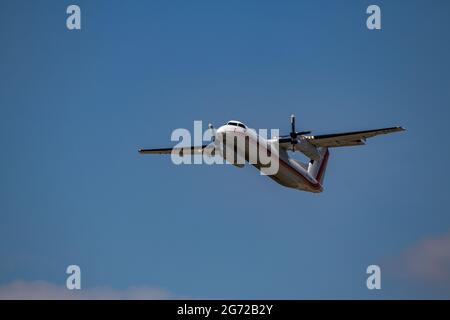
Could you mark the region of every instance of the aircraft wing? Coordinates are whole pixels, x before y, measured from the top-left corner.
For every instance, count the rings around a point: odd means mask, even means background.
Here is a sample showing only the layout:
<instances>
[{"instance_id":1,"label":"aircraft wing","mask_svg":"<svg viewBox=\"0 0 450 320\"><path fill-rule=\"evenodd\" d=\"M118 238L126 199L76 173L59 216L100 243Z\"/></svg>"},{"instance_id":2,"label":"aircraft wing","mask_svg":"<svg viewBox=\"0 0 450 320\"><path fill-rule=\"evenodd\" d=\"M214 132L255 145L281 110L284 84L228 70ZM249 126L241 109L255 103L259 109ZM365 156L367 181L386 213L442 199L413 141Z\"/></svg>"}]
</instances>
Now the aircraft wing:
<instances>
[{"instance_id":1,"label":"aircraft wing","mask_svg":"<svg viewBox=\"0 0 450 320\"><path fill-rule=\"evenodd\" d=\"M200 154L200 155L204 152L206 148L210 149L209 145L204 145L200 146L191 146L185 147L169 148L147 149L139 149L139 153L144 154L170 154L173 152L181 156L185 155Z\"/></svg>"},{"instance_id":2,"label":"aircraft wing","mask_svg":"<svg viewBox=\"0 0 450 320\"><path fill-rule=\"evenodd\" d=\"M385 128L370 130L339 133L322 135L309 135L304 137L308 142L317 147L338 147L349 146L364 145L367 138L373 137L378 135L391 133L396 132L404 131L405 129L401 127L388 127L390 128Z\"/></svg>"}]
</instances>

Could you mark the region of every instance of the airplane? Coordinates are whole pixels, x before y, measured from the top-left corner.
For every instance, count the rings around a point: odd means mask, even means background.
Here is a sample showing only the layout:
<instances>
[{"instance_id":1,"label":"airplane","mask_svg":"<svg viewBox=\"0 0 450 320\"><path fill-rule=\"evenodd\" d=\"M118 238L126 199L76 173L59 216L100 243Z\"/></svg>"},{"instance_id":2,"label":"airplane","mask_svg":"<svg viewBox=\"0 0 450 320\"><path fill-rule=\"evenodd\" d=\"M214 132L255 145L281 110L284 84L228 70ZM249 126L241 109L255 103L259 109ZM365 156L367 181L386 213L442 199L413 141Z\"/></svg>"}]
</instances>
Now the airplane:
<instances>
[{"instance_id":1,"label":"airplane","mask_svg":"<svg viewBox=\"0 0 450 320\"><path fill-rule=\"evenodd\" d=\"M295 124L295 115L291 115L291 132L287 135L266 139L247 127L243 122L232 120L215 130L210 123L209 128L212 132L212 143L207 145L156 149L139 149L139 154L169 154L176 153L182 156L187 155L206 154L214 157L217 153L230 163L238 167L243 167L244 163L236 163L236 156L244 159L264 173L267 168L267 163L256 157L256 161L249 162L249 143L265 150L269 156L271 160L277 161L278 167L275 173L266 175L281 185L290 188L315 193L323 192L323 183L330 153L328 148L365 145L366 139L383 134L405 131L403 127L398 126L369 130L337 133L320 135L311 135L311 131L296 131ZM231 136L232 140L237 137L244 137L246 142L245 148L237 148L234 144L232 150L234 160L230 160L227 141ZM290 153L296 151L301 152L311 160L307 164L294 159Z\"/></svg>"}]
</instances>

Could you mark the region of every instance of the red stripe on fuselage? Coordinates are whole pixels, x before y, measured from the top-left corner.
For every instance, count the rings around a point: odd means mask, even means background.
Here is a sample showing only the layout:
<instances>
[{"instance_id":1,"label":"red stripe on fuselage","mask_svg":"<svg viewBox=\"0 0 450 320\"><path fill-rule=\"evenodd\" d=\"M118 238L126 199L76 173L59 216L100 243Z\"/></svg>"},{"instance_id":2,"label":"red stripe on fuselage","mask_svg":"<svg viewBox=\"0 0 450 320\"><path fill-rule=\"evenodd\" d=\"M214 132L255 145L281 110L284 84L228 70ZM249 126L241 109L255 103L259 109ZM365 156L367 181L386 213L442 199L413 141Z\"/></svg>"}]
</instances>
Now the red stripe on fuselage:
<instances>
[{"instance_id":1,"label":"red stripe on fuselage","mask_svg":"<svg viewBox=\"0 0 450 320\"><path fill-rule=\"evenodd\" d=\"M320 184L321 179L327 164L329 156L329 152L328 149L327 149L323 159L317 175L316 179Z\"/></svg>"}]
</instances>

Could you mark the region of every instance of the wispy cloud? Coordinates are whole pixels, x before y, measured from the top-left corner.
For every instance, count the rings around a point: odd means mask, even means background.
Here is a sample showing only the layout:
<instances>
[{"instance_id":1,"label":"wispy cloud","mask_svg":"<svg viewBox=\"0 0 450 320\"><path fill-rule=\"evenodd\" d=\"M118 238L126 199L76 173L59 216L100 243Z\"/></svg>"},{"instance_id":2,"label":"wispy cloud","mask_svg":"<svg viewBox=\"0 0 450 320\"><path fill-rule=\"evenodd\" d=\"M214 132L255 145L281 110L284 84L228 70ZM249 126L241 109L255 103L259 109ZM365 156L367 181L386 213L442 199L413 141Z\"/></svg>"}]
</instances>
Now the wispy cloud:
<instances>
[{"instance_id":1,"label":"wispy cloud","mask_svg":"<svg viewBox=\"0 0 450 320\"><path fill-rule=\"evenodd\" d=\"M450 289L450 231L449 233L439 236L424 238L412 246L406 249L396 258L392 259L387 263L391 271L400 278L413 281L422 284L439 288L446 288Z\"/></svg>"},{"instance_id":2,"label":"wispy cloud","mask_svg":"<svg viewBox=\"0 0 450 320\"><path fill-rule=\"evenodd\" d=\"M119 290L108 287L97 287L78 290L68 290L65 286L61 286L44 281L35 281L31 282L17 281L12 283L0 286L0 299L33 299L38 300L49 299L53 300L60 299L70 299L103 300L109 299L118 300L125 300L129 299L146 300L177 299L174 295L168 291L160 288L142 286L130 287L124 290Z\"/></svg>"}]
</instances>

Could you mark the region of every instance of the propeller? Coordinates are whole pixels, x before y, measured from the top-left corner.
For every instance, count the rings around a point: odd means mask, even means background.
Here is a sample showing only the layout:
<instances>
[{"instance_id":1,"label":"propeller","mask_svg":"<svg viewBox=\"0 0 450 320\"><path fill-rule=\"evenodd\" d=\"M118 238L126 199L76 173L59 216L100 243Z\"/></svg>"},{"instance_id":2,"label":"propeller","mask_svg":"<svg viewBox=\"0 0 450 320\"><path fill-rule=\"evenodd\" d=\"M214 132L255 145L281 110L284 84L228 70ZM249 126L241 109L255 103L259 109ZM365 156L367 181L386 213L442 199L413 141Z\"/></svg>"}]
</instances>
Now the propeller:
<instances>
[{"instance_id":1,"label":"propeller","mask_svg":"<svg viewBox=\"0 0 450 320\"><path fill-rule=\"evenodd\" d=\"M286 136L281 137L279 140L281 142L290 142L292 146L292 151L295 151L295 146L298 142L298 141L297 137L302 135L309 134L312 132L310 131L303 131L297 132L296 129L295 115L293 114L292 114L290 119L291 123L291 131L289 135L289 138Z\"/></svg>"},{"instance_id":2,"label":"propeller","mask_svg":"<svg viewBox=\"0 0 450 320\"><path fill-rule=\"evenodd\" d=\"M213 125L210 123L208 125L208 129L211 130L212 138L212 142L215 142L215 134Z\"/></svg>"}]
</instances>

